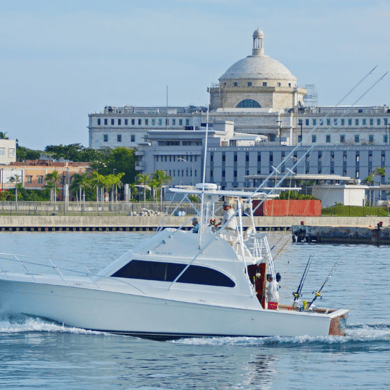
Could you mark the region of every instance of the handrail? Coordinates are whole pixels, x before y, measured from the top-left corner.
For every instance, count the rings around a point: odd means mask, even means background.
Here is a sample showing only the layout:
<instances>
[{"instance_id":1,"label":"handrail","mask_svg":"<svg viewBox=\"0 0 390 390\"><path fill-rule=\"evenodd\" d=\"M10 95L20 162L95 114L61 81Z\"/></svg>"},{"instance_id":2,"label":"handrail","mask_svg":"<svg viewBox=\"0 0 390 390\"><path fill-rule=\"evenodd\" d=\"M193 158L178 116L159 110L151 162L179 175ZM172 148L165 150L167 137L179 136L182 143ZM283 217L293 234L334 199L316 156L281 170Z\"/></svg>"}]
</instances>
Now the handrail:
<instances>
[{"instance_id":1,"label":"handrail","mask_svg":"<svg viewBox=\"0 0 390 390\"><path fill-rule=\"evenodd\" d=\"M69 269L64 267L60 267L37 263L29 261L19 260L15 255L3 253L0 253L0 259L13 262L17 262L24 267L29 275L33 278L36 283L37 281L29 271L25 265L26 264L48 268L52 269L57 272L56 269L71 272L89 277L94 276L104 279L108 279L112 281L119 282L127 285L139 291L144 295L147 295L144 291L137 287L132 284L120 279L105 276L93 273L87 272L78 271L73 269ZM15 256L15 259L2 257L1 255ZM67 285L66 281L63 282Z\"/></svg>"}]
</instances>

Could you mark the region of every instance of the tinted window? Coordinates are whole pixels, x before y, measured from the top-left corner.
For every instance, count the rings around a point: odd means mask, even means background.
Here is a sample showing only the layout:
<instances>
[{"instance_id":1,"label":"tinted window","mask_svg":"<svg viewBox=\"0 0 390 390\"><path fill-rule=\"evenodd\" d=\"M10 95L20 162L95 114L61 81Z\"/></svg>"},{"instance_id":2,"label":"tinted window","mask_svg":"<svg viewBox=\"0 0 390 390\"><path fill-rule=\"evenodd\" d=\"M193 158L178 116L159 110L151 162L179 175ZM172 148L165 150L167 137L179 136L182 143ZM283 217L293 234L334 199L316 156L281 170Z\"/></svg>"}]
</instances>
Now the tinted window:
<instances>
[{"instance_id":1,"label":"tinted window","mask_svg":"<svg viewBox=\"0 0 390 390\"><path fill-rule=\"evenodd\" d=\"M182 272L186 265L184 264L164 263L148 261L133 260L113 274L112 277L130 278L135 279L151 280L173 282L178 275ZM189 267L183 275L179 278L178 283L183 283L205 285L229 287L234 287L235 283L230 278L218 271L205 267L193 265Z\"/></svg>"}]
</instances>

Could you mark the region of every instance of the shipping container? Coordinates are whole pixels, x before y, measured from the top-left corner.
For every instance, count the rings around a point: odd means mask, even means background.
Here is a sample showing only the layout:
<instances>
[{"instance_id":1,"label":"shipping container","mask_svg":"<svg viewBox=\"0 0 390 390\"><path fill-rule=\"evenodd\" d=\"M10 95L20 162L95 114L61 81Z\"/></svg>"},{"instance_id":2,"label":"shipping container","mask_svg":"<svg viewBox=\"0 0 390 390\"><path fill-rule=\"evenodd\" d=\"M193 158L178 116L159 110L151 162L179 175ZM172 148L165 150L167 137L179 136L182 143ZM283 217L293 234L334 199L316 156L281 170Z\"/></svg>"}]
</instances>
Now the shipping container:
<instances>
[{"instance_id":1,"label":"shipping container","mask_svg":"<svg viewBox=\"0 0 390 390\"><path fill-rule=\"evenodd\" d=\"M321 216L322 212L321 201L319 200L267 200L262 203L256 210L256 208L261 201L259 200L253 200L253 208L255 211L254 215L257 216Z\"/></svg>"}]
</instances>

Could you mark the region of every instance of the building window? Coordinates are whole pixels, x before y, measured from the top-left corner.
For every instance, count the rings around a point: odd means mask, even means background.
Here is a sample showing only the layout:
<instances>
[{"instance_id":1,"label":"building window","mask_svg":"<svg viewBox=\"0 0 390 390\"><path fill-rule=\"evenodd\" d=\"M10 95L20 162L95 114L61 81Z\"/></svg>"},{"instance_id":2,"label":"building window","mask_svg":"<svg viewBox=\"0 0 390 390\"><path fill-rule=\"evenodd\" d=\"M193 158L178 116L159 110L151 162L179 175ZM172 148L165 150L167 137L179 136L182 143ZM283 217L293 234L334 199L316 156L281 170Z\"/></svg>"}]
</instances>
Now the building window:
<instances>
[{"instance_id":1,"label":"building window","mask_svg":"<svg viewBox=\"0 0 390 390\"><path fill-rule=\"evenodd\" d=\"M345 135L340 135L340 143L345 143Z\"/></svg>"},{"instance_id":2,"label":"building window","mask_svg":"<svg viewBox=\"0 0 390 390\"><path fill-rule=\"evenodd\" d=\"M281 87L281 83L279 81L277 84L278 87Z\"/></svg>"},{"instance_id":3,"label":"building window","mask_svg":"<svg viewBox=\"0 0 390 390\"><path fill-rule=\"evenodd\" d=\"M252 82L248 82L248 87L251 87L252 86Z\"/></svg>"},{"instance_id":4,"label":"building window","mask_svg":"<svg viewBox=\"0 0 390 390\"><path fill-rule=\"evenodd\" d=\"M156 120L154 119L152 119L152 126L155 126Z\"/></svg>"},{"instance_id":5,"label":"building window","mask_svg":"<svg viewBox=\"0 0 390 390\"><path fill-rule=\"evenodd\" d=\"M370 125L372 126L374 123L374 121L372 117L370 120Z\"/></svg>"},{"instance_id":6,"label":"building window","mask_svg":"<svg viewBox=\"0 0 390 390\"><path fill-rule=\"evenodd\" d=\"M328 117L327 119L327 125L330 126L331 125L331 121Z\"/></svg>"},{"instance_id":7,"label":"building window","mask_svg":"<svg viewBox=\"0 0 390 390\"><path fill-rule=\"evenodd\" d=\"M341 119L341 125L344 126L345 124L345 119Z\"/></svg>"},{"instance_id":8,"label":"building window","mask_svg":"<svg viewBox=\"0 0 390 390\"><path fill-rule=\"evenodd\" d=\"M337 118L334 118L334 124L335 126L339 123L338 122Z\"/></svg>"},{"instance_id":9,"label":"building window","mask_svg":"<svg viewBox=\"0 0 390 390\"><path fill-rule=\"evenodd\" d=\"M101 120L99 117L97 120L97 125L101 126L99 125L101 125Z\"/></svg>"},{"instance_id":10,"label":"building window","mask_svg":"<svg viewBox=\"0 0 390 390\"><path fill-rule=\"evenodd\" d=\"M149 122L148 119L145 119L145 126L148 126Z\"/></svg>"},{"instance_id":11,"label":"building window","mask_svg":"<svg viewBox=\"0 0 390 390\"><path fill-rule=\"evenodd\" d=\"M234 87L237 87L238 85L238 83L236 82L234 82Z\"/></svg>"},{"instance_id":12,"label":"building window","mask_svg":"<svg viewBox=\"0 0 390 390\"><path fill-rule=\"evenodd\" d=\"M355 143L358 143L359 141L359 135L355 135Z\"/></svg>"},{"instance_id":13,"label":"building window","mask_svg":"<svg viewBox=\"0 0 390 390\"><path fill-rule=\"evenodd\" d=\"M40 175L39 177L38 175L38 184L43 184L44 182L44 176Z\"/></svg>"},{"instance_id":14,"label":"building window","mask_svg":"<svg viewBox=\"0 0 390 390\"><path fill-rule=\"evenodd\" d=\"M120 127L121 123L121 119L118 119L118 124Z\"/></svg>"},{"instance_id":15,"label":"building window","mask_svg":"<svg viewBox=\"0 0 390 390\"><path fill-rule=\"evenodd\" d=\"M379 117L377 120L377 125L380 126L381 124L381 120Z\"/></svg>"},{"instance_id":16,"label":"building window","mask_svg":"<svg viewBox=\"0 0 390 390\"><path fill-rule=\"evenodd\" d=\"M316 135L312 135L312 143L316 143Z\"/></svg>"},{"instance_id":17,"label":"building window","mask_svg":"<svg viewBox=\"0 0 390 390\"><path fill-rule=\"evenodd\" d=\"M309 126L309 119L306 119L305 121L305 125L308 126Z\"/></svg>"},{"instance_id":18,"label":"building window","mask_svg":"<svg viewBox=\"0 0 390 390\"><path fill-rule=\"evenodd\" d=\"M108 119L104 119L104 125L108 125Z\"/></svg>"},{"instance_id":19,"label":"building window","mask_svg":"<svg viewBox=\"0 0 390 390\"><path fill-rule=\"evenodd\" d=\"M179 119L179 126L182 126L183 124L183 119Z\"/></svg>"},{"instance_id":20,"label":"building window","mask_svg":"<svg viewBox=\"0 0 390 390\"><path fill-rule=\"evenodd\" d=\"M188 119L186 119L186 126L189 126L190 124L190 120Z\"/></svg>"},{"instance_id":21,"label":"building window","mask_svg":"<svg viewBox=\"0 0 390 390\"><path fill-rule=\"evenodd\" d=\"M359 119L355 119L355 125L358 126L359 126Z\"/></svg>"},{"instance_id":22,"label":"building window","mask_svg":"<svg viewBox=\"0 0 390 390\"><path fill-rule=\"evenodd\" d=\"M288 86L291 87L293 85L290 83L288 83Z\"/></svg>"},{"instance_id":23,"label":"building window","mask_svg":"<svg viewBox=\"0 0 390 390\"><path fill-rule=\"evenodd\" d=\"M384 135L383 138L383 142L387 144L388 142L388 135Z\"/></svg>"},{"instance_id":24,"label":"building window","mask_svg":"<svg viewBox=\"0 0 390 390\"><path fill-rule=\"evenodd\" d=\"M108 134L104 134L103 136L103 140L104 142L108 142Z\"/></svg>"},{"instance_id":25,"label":"building window","mask_svg":"<svg viewBox=\"0 0 390 390\"><path fill-rule=\"evenodd\" d=\"M176 119L172 119L172 126L175 126L176 124Z\"/></svg>"},{"instance_id":26,"label":"building window","mask_svg":"<svg viewBox=\"0 0 390 390\"><path fill-rule=\"evenodd\" d=\"M132 134L131 137L131 142L135 142L135 135Z\"/></svg>"},{"instance_id":27,"label":"building window","mask_svg":"<svg viewBox=\"0 0 390 390\"><path fill-rule=\"evenodd\" d=\"M234 156L234 162L237 162L237 154L235 151Z\"/></svg>"},{"instance_id":28,"label":"building window","mask_svg":"<svg viewBox=\"0 0 390 390\"><path fill-rule=\"evenodd\" d=\"M118 134L117 137L117 142L122 142L122 135Z\"/></svg>"},{"instance_id":29,"label":"building window","mask_svg":"<svg viewBox=\"0 0 390 390\"><path fill-rule=\"evenodd\" d=\"M125 124L127 127L128 123L128 119L125 119Z\"/></svg>"},{"instance_id":30,"label":"building window","mask_svg":"<svg viewBox=\"0 0 390 390\"><path fill-rule=\"evenodd\" d=\"M330 135L326 135L326 142L329 143L331 142L331 136Z\"/></svg>"},{"instance_id":31,"label":"building window","mask_svg":"<svg viewBox=\"0 0 390 390\"><path fill-rule=\"evenodd\" d=\"M138 125L141 126L142 124L142 119L138 119Z\"/></svg>"},{"instance_id":32,"label":"building window","mask_svg":"<svg viewBox=\"0 0 390 390\"><path fill-rule=\"evenodd\" d=\"M134 127L135 123L135 119L132 119L131 121L131 125L133 125Z\"/></svg>"},{"instance_id":33,"label":"building window","mask_svg":"<svg viewBox=\"0 0 390 390\"><path fill-rule=\"evenodd\" d=\"M352 119L348 119L348 125L351 126L352 126Z\"/></svg>"},{"instance_id":34,"label":"building window","mask_svg":"<svg viewBox=\"0 0 390 390\"><path fill-rule=\"evenodd\" d=\"M320 125L322 126L324 124L323 119L320 119L319 122Z\"/></svg>"},{"instance_id":35,"label":"building window","mask_svg":"<svg viewBox=\"0 0 390 390\"><path fill-rule=\"evenodd\" d=\"M363 118L362 120L362 124L364 127L367 123L367 122L366 118Z\"/></svg>"},{"instance_id":36,"label":"building window","mask_svg":"<svg viewBox=\"0 0 390 390\"><path fill-rule=\"evenodd\" d=\"M263 82L263 86L266 87L267 86L267 82Z\"/></svg>"},{"instance_id":37,"label":"building window","mask_svg":"<svg viewBox=\"0 0 390 390\"><path fill-rule=\"evenodd\" d=\"M162 126L162 119L160 119L162 118L158 119L158 125L161 126Z\"/></svg>"},{"instance_id":38,"label":"building window","mask_svg":"<svg viewBox=\"0 0 390 390\"><path fill-rule=\"evenodd\" d=\"M313 119L313 126L316 126L317 124L317 120L315 119Z\"/></svg>"},{"instance_id":39,"label":"building window","mask_svg":"<svg viewBox=\"0 0 390 390\"><path fill-rule=\"evenodd\" d=\"M261 108L261 105L256 101L252 99L244 99L238 104L237 104L236 108Z\"/></svg>"},{"instance_id":40,"label":"building window","mask_svg":"<svg viewBox=\"0 0 390 390\"><path fill-rule=\"evenodd\" d=\"M111 125L114 125L115 123L115 119L111 119Z\"/></svg>"},{"instance_id":41,"label":"building window","mask_svg":"<svg viewBox=\"0 0 390 390\"><path fill-rule=\"evenodd\" d=\"M388 124L388 118L384 118L383 121L384 119L384 125L387 126Z\"/></svg>"},{"instance_id":42,"label":"building window","mask_svg":"<svg viewBox=\"0 0 390 390\"><path fill-rule=\"evenodd\" d=\"M33 176L29 175L27 177L27 183L30 184L32 183L32 177Z\"/></svg>"},{"instance_id":43,"label":"building window","mask_svg":"<svg viewBox=\"0 0 390 390\"><path fill-rule=\"evenodd\" d=\"M165 125L168 126L169 126L169 119L166 119L165 121Z\"/></svg>"},{"instance_id":44,"label":"building window","mask_svg":"<svg viewBox=\"0 0 390 390\"><path fill-rule=\"evenodd\" d=\"M369 142L372 143L374 142L374 135L369 135Z\"/></svg>"}]
</instances>

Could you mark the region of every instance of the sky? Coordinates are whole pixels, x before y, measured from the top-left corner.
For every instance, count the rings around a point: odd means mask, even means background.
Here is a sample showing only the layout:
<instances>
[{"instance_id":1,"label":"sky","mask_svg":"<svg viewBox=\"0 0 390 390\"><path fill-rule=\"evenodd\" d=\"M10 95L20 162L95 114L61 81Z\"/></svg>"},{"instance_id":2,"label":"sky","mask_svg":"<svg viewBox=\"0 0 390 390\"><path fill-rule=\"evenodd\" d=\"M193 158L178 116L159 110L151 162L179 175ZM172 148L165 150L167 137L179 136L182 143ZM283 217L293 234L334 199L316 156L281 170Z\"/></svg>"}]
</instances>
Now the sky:
<instances>
[{"instance_id":1,"label":"sky","mask_svg":"<svg viewBox=\"0 0 390 390\"><path fill-rule=\"evenodd\" d=\"M79 143L88 146L88 113L101 112L106 105L165 106L167 85L169 89L169 105L208 105L207 87L214 82L234 63L251 54L253 31L258 28L263 29L265 53L285 65L298 79L298 85L314 84L318 94L318 105L334 105L376 65L377 69L346 99L345 104L352 104L390 68L390 1L384 0L146 0L139 1L126 0L2 0L0 4L0 131L5 132L10 139L18 139L21 146L42 150L48 145ZM359 101L359 105L389 105L390 74Z\"/></svg>"}]
</instances>

